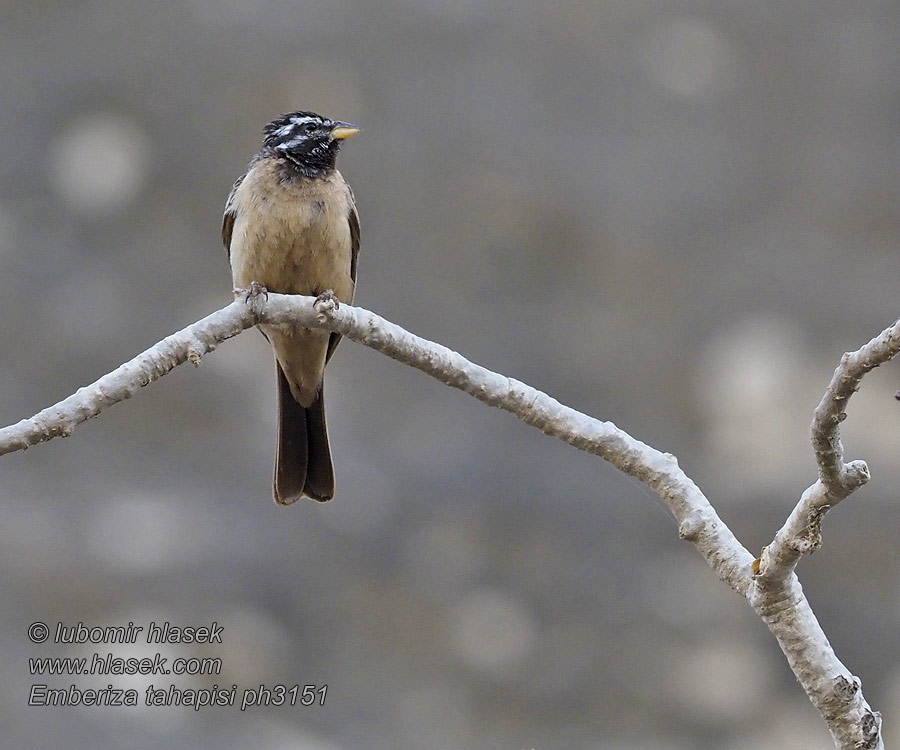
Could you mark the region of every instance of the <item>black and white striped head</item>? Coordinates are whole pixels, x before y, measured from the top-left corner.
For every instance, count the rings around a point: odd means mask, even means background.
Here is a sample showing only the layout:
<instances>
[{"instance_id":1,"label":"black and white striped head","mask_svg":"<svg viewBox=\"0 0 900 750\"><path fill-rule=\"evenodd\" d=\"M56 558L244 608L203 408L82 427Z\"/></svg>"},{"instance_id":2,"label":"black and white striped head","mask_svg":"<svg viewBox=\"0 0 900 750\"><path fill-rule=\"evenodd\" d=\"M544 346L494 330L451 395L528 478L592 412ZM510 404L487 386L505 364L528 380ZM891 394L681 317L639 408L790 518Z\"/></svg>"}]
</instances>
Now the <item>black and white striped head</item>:
<instances>
[{"instance_id":1,"label":"black and white striped head","mask_svg":"<svg viewBox=\"0 0 900 750\"><path fill-rule=\"evenodd\" d=\"M309 176L317 176L325 173L334 168L337 153L343 140L359 132L359 128L346 122L334 121L309 111L296 111L279 117L268 124L264 130L263 150L285 158L300 172Z\"/></svg>"}]
</instances>

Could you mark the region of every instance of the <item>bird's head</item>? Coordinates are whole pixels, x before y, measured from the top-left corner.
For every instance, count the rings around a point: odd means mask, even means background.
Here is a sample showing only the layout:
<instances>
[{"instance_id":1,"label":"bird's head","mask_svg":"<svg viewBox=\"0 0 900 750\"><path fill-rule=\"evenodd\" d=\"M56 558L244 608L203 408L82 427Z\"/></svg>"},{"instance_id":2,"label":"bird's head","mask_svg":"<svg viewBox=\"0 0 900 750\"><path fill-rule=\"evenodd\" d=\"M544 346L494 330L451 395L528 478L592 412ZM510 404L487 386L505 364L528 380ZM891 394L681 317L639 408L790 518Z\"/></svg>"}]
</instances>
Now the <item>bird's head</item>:
<instances>
[{"instance_id":1,"label":"bird's head","mask_svg":"<svg viewBox=\"0 0 900 750\"><path fill-rule=\"evenodd\" d=\"M306 111L296 111L279 117L268 124L264 130L263 151L268 151L285 158L299 171L310 176L322 175L334 167L337 153L343 141L359 132L359 128L346 122L330 120L315 113Z\"/></svg>"}]
</instances>

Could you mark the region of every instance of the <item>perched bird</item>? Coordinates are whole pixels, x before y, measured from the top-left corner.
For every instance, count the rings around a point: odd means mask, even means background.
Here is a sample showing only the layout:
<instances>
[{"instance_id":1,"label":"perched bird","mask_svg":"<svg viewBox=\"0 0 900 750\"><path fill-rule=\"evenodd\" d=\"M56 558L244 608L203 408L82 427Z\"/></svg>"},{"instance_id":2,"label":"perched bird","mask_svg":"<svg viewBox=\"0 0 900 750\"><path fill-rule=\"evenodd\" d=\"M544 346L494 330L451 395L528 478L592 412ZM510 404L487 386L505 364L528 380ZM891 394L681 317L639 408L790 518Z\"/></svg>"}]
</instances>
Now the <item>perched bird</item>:
<instances>
[{"instance_id":1,"label":"perched bird","mask_svg":"<svg viewBox=\"0 0 900 750\"><path fill-rule=\"evenodd\" d=\"M235 182L225 208L221 238L229 255L235 291L249 289L254 282L271 292L317 296L331 293L340 302L351 303L354 297L360 236L359 222L352 191L334 165L342 141L359 132L358 127L305 111L296 111L275 119L265 127L262 147L252 160L246 173ZM323 385L324 369L340 340L339 334L292 325L259 325L274 350L277 374L278 433L273 486L275 502L288 505L305 495L321 502L334 496L334 474L325 419Z\"/></svg>"}]
</instances>

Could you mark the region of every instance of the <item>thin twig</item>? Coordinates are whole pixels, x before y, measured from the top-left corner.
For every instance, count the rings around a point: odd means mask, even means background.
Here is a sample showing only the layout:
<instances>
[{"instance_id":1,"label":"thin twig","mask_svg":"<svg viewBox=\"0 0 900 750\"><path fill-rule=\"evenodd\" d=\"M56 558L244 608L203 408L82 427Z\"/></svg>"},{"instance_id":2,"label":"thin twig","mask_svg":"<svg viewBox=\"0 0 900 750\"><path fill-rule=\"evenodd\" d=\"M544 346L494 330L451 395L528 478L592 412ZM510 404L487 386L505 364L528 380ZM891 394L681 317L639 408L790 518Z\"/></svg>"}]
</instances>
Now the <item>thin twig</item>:
<instances>
[{"instance_id":1,"label":"thin twig","mask_svg":"<svg viewBox=\"0 0 900 750\"><path fill-rule=\"evenodd\" d=\"M846 409L850 398L858 389L864 375L900 354L900 320L857 350L843 355L821 400L816 408L811 428L811 438L818 468L818 480L806 490L773 541L764 549L755 567L758 585L773 588L779 581L784 582L793 571L803 554L811 554L821 546L821 528L824 515L869 480L870 476L866 463L860 459L845 463L839 427L846 417Z\"/></svg>"}]
</instances>

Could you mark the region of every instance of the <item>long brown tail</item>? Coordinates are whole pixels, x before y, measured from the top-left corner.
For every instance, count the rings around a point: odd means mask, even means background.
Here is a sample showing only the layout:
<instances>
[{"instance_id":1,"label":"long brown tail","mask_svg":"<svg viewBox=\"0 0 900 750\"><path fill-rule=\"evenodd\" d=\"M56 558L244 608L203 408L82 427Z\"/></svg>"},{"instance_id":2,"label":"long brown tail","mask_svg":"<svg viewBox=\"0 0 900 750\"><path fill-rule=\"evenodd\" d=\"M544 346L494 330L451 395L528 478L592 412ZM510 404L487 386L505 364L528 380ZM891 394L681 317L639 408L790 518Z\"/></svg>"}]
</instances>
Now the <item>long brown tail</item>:
<instances>
[{"instance_id":1,"label":"long brown tail","mask_svg":"<svg viewBox=\"0 0 900 750\"><path fill-rule=\"evenodd\" d=\"M273 485L274 499L278 504L289 505L306 495L320 502L328 501L333 498L335 481L324 411L324 391L322 387L315 401L307 409L295 401L280 365L276 362L278 386L277 390L278 434Z\"/></svg>"}]
</instances>

